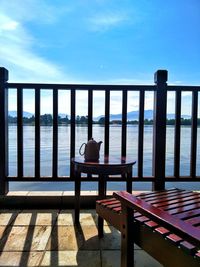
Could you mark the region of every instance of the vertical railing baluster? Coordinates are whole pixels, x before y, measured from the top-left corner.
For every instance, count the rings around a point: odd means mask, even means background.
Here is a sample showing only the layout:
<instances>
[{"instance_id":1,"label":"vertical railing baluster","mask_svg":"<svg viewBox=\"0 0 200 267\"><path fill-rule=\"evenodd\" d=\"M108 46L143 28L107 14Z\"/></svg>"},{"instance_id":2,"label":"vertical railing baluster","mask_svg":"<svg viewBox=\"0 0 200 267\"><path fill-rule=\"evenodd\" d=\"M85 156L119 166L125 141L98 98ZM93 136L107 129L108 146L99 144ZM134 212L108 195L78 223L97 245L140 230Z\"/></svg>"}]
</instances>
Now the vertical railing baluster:
<instances>
[{"instance_id":1,"label":"vertical railing baluster","mask_svg":"<svg viewBox=\"0 0 200 267\"><path fill-rule=\"evenodd\" d=\"M53 88L53 163L52 168L53 166L52 173L53 178L57 178L58 174L58 140L58 90L57 88Z\"/></svg>"},{"instance_id":2,"label":"vertical railing baluster","mask_svg":"<svg viewBox=\"0 0 200 267\"><path fill-rule=\"evenodd\" d=\"M104 154L105 156L109 156L109 131L110 115L110 90L107 89L105 92L105 129L104 146Z\"/></svg>"},{"instance_id":3,"label":"vertical railing baluster","mask_svg":"<svg viewBox=\"0 0 200 267\"><path fill-rule=\"evenodd\" d=\"M143 89L141 92L140 90L139 101L139 115L138 136L138 177L141 178L143 177L143 158L144 140L144 101L145 93Z\"/></svg>"},{"instance_id":4,"label":"vertical railing baluster","mask_svg":"<svg viewBox=\"0 0 200 267\"><path fill-rule=\"evenodd\" d=\"M75 119L76 113L75 115L76 105L76 93L75 89L71 89L71 127L70 132L71 130L70 137L70 159L74 158L75 156ZM71 161L70 162L70 177L74 177L74 170Z\"/></svg>"},{"instance_id":5,"label":"vertical railing baluster","mask_svg":"<svg viewBox=\"0 0 200 267\"><path fill-rule=\"evenodd\" d=\"M181 90L177 90L176 92L175 99L175 124L174 141L174 176L177 178L179 178L180 174L180 150L181 132Z\"/></svg>"},{"instance_id":6,"label":"vertical railing baluster","mask_svg":"<svg viewBox=\"0 0 200 267\"><path fill-rule=\"evenodd\" d=\"M88 90L88 140L92 138L92 130L93 114L93 92L92 90Z\"/></svg>"},{"instance_id":7,"label":"vertical railing baluster","mask_svg":"<svg viewBox=\"0 0 200 267\"><path fill-rule=\"evenodd\" d=\"M127 141L127 91L125 88L122 92L122 129L121 150L121 155L122 157L126 157Z\"/></svg>"},{"instance_id":8,"label":"vertical railing baluster","mask_svg":"<svg viewBox=\"0 0 200 267\"><path fill-rule=\"evenodd\" d=\"M36 178L40 178L40 88L36 88L35 91L35 176Z\"/></svg>"},{"instance_id":9,"label":"vertical railing baluster","mask_svg":"<svg viewBox=\"0 0 200 267\"><path fill-rule=\"evenodd\" d=\"M6 195L8 192L9 188L9 184L7 179L6 179L8 175L8 90L7 86L8 76L8 70L2 67L0 67L0 195Z\"/></svg>"},{"instance_id":10,"label":"vertical railing baluster","mask_svg":"<svg viewBox=\"0 0 200 267\"><path fill-rule=\"evenodd\" d=\"M167 93L167 71L165 70L158 70L155 74L156 92L155 90L154 101L154 121L153 144L153 175L155 179L154 178L153 186L153 190L161 190L165 188L165 168L166 146L166 115Z\"/></svg>"},{"instance_id":11,"label":"vertical railing baluster","mask_svg":"<svg viewBox=\"0 0 200 267\"><path fill-rule=\"evenodd\" d=\"M18 174L18 178L22 178L23 176L23 88L19 87L17 89L17 159L18 163L17 164Z\"/></svg>"},{"instance_id":12,"label":"vertical railing baluster","mask_svg":"<svg viewBox=\"0 0 200 267\"><path fill-rule=\"evenodd\" d=\"M192 129L191 136L191 154L190 171L190 176L193 178L197 177L196 176L196 169L197 151L197 127L198 109L198 91L193 91L192 94L192 120L191 131Z\"/></svg>"}]
</instances>

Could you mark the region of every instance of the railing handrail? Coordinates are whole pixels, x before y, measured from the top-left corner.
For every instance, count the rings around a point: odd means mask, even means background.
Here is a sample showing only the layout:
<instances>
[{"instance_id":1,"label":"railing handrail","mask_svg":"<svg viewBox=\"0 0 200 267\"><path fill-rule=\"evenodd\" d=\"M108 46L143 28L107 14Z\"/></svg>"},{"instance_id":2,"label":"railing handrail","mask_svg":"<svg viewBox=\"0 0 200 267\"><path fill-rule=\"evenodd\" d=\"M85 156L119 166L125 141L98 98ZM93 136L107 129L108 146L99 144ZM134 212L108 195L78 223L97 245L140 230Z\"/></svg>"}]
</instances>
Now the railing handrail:
<instances>
[{"instance_id":1,"label":"railing handrail","mask_svg":"<svg viewBox=\"0 0 200 267\"><path fill-rule=\"evenodd\" d=\"M65 89L86 90L94 90L105 91L105 88L111 91L121 91L122 89L123 88L129 90L134 90L138 91L138 87L141 90L155 90L155 85L137 85L119 84L121 85L113 84L67 84L60 84L36 83L12 83L8 82L7 84L6 82L7 87L11 89L12 88L16 89L14 88L22 87L26 89L56 89L63 90L61 89L67 90Z\"/></svg>"},{"instance_id":2,"label":"railing handrail","mask_svg":"<svg viewBox=\"0 0 200 267\"><path fill-rule=\"evenodd\" d=\"M56 88L60 90L65 89L63 90L70 89L68 90L72 89L81 90L79 89L88 90L100 90L105 91L105 88L112 91L122 90L122 88L129 90L134 90L138 91L138 89L143 90L156 90L156 88L155 84L149 85L145 85L139 84L135 85L131 84L86 84L72 83L74 84L68 83L34 83L10 82L6 82L7 87L11 89L12 88L22 87L26 89L52 89ZM185 91L198 91L200 90L200 86L196 85L171 85L167 84L167 90L170 91L174 91L178 90Z\"/></svg>"}]
</instances>

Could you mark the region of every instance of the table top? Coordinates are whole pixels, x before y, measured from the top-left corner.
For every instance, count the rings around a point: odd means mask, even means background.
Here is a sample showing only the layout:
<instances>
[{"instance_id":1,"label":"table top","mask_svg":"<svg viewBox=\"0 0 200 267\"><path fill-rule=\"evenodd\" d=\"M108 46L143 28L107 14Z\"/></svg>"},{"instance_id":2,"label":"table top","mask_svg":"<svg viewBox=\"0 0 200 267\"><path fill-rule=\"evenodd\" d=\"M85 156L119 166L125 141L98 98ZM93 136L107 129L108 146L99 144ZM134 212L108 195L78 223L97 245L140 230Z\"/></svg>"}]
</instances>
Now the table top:
<instances>
[{"instance_id":1,"label":"table top","mask_svg":"<svg viewBox=\"0 0 200 267\"><path fill-rule=\"evenodd\" d=\"M105 167L109 167L114 166L112 167L122 166L133 165L137 162L127 157L110 157L106 156L101 158L97 162L85 161L84 157L78 157L72 158L72 162L77 165L91 166L96 167L100 166Z\"/></svg>"}]
</instances>

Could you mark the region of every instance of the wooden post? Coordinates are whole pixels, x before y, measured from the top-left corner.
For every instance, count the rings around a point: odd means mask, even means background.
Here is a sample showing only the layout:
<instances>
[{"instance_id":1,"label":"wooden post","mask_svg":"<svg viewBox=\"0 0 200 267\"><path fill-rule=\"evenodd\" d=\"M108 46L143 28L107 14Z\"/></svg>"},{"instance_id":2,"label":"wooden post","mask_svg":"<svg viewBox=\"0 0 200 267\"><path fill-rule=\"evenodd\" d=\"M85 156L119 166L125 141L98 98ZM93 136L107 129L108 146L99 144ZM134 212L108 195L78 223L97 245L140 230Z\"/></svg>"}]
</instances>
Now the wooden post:
<instances>
[{"instance_id":1,"label":"wooden post","mask_svg":"<svg viewBox=\"0 0 200 267\"><path fill-rule=\"evenodd\" d=\"M156 89L154 97L154 115L153 150L153 176L155 177L155 181L153 183L153 190L161 190L165 189L165 164L166 142L166 114L167 92L167 82L168 72L165 70L159 70L155 73L154 80L154 81L156 85Z\"/></svg>"},{"instance_id":2,"label":"wooden post","mask_svg":"<svg viewBox=\"0 0 200 267\"><path fill-rule=\"evenodd\" d=\"M0 195L6 195L8 192L8 180L7 182L6 178L8 175L8 92L6 82L7 84L8 78L8 70L2 67L0 67Z\"/></svg>"},{"instance_id":3,"label":"wooden post","mask_svg":"<svg viewBox=\"0 0 200 267\"><path fill-rule=\"evenodd\" d=\"M121 267L135 266L134 265L134 236L135 238L133 219L133 210L122 203L121 204L122 208L121 213L121 220L122 224L121 229Z\"/></svg>"}]
</instances>

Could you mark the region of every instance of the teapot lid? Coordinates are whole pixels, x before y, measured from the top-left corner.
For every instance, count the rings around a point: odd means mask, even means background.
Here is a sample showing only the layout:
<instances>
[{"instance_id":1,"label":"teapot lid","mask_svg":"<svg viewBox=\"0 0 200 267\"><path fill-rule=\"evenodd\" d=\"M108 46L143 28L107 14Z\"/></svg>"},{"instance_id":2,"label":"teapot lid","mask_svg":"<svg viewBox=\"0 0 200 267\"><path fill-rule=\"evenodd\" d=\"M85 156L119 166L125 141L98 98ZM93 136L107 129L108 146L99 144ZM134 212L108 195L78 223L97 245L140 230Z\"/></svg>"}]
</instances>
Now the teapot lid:
<instances>
[{"instance_id":1,"label":"teapot lid","mask_svg":"<svg viewBox=\"0 0 200 267\"><path fill-rule=\"evenodd\" d=\"M92 137L88 142L92 143L90 142L95 143L96 143L96 142Z\"/></svg>"}]
</instances>

